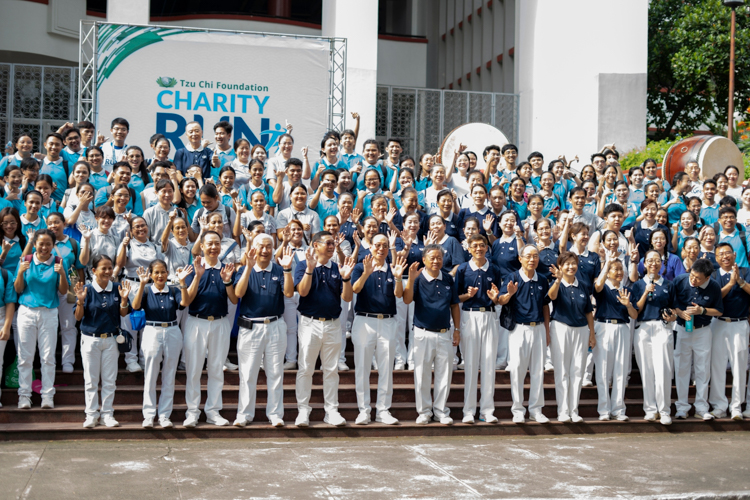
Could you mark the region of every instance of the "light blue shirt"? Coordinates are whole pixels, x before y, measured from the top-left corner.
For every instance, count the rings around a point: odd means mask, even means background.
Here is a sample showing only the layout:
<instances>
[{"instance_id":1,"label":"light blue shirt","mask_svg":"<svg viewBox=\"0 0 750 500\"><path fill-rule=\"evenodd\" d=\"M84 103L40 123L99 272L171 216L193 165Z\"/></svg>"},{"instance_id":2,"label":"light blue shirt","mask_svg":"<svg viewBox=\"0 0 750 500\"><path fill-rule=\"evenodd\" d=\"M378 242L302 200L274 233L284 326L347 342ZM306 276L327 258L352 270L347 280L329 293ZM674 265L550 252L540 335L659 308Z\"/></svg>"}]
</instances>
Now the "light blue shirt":
<instances>
[{"instance_id":1,"label":"light blue shirt","mask_svg":"<svg viewBox=\"0 0 750 500\"><path fill-rule=\"evenodd\" d=\"M55 162L50 162L46 157L43 161L43 164L40 170L40 174L47 174L51 176L57 187L51 196L55 201L59 203L61 202L68 187L68 180L66 172L63 166L63 158L61 157ZM68 168L70 169L70 164L68 164Z\"/></svg>"},{"instance_id":2,"label":"light blue shirt","mask_svg":"<svg viewBox=\"0 0 750 500\"><path fill-rule=\"evenodd\" d=\"M36 253L34 253L29 269L24 273L25 287L19 298L19 304L31 308L44 307L50 309L57 308L59 304L58 295L58 286L60 275L54 271L54 256L51 256L46 262L42 262L37 259Z\"/></svg>"}]
</instances>

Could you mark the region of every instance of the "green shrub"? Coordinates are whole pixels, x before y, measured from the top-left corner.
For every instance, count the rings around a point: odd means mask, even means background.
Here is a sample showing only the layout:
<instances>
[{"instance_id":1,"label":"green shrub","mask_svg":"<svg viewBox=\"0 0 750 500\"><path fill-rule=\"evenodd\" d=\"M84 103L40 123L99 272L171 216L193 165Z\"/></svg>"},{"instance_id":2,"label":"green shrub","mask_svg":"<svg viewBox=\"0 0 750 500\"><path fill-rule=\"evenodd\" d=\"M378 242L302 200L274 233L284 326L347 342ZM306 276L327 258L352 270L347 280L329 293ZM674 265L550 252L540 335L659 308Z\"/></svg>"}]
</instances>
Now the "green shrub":
<instances>
[{"instance_id":1,"label":"green shrub","mask_svg":"<svg viewBox=\"0 0 750 500\"><path fill-rule=\"evenodd\" d=\"M651 158L655 159L660 164L663 160L666 153L673 144L683 139L679 136L673 140L666 139L658 141L649 141L645 148L636 149L629 152L620 158L620 163L623 170L627 170L634 166L641 166L646 159ZM746 161L746 166L749 164Z\"/></svg>"}]
</instances>

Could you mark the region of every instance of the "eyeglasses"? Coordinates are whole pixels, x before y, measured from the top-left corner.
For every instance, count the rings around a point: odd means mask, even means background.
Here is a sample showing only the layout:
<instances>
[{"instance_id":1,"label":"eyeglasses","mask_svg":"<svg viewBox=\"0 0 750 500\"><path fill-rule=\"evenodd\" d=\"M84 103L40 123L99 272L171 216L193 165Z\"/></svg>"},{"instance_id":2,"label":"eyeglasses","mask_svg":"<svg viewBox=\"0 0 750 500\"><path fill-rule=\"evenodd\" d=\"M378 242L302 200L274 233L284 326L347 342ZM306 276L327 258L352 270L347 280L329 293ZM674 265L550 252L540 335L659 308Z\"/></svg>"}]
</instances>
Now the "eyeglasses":
<instances>
[{"instance_id":1,"label":"eyeglasses","mask_svg":"<svg viewBox=\"0 0 750 500\"><path fill-rule=\"evenodd\" d=\"M4 227L8 227L17 226L17 222L16 221L13 221L9 222L3 222L2 225Z\"/></svg>"}]
</instances>

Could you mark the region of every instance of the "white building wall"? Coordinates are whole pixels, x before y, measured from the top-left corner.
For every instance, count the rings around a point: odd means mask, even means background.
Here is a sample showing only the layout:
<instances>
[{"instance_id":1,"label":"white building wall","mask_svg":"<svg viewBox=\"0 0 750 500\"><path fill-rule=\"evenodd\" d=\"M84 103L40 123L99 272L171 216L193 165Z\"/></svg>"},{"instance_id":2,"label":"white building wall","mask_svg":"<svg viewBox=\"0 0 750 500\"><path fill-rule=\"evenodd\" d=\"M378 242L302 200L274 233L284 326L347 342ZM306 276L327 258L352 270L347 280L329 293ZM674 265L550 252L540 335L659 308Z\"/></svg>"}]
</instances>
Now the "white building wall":
<instances>
[{"instance_id":1,"label":"white building wall","mask_svg":"<svg viewBox=\"0 0 750 500\"><path fill-rule=\"evenodd\" d=\"M385 85L415 87L426 87L427 63L427 44L423 43L378 39L377 68L377 85Z\"/></svg>"}]
</instances>

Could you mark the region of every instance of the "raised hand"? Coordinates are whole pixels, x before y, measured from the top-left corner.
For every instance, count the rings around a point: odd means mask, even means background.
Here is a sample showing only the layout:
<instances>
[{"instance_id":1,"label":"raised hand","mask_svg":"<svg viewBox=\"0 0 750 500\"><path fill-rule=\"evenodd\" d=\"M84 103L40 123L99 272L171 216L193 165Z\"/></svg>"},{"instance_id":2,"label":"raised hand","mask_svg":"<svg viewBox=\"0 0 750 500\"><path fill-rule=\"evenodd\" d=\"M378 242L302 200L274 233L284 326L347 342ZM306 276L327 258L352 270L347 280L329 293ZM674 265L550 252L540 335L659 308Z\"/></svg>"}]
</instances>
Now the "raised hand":
<instances>
[{"instance_id":1,"label":"raised hand","mask_svg":"<svg viewBox=\"0 0 750 500\"><path fill-rule=\"evenodd\" d=\"M618 299L622 305L626 306L626 307L630 305L630 292L629 292L624 289L620 289Z\"/></svg>"},{"instance_id":2,"label":"raised hand","mask_svg":"<svg viewBox=\"0 0 750 500\"><path fill-rule=\"evenodd\" d=\"M351 217L353 224L357 224L363 214L362 210L358 208L354 208L352 211Z\"/></svg>"},{"instance_id":3,"label":"raised hand","mask_svg":"<svg viewBox=\"0 0 750 500\"><path fill-rule=\"evenodd\" d=\"M403 274L406 267L406 257L398 255L395 260L391 267L392 273L395 279L399 279Z\"/></svg>"},{"instance_id":4,"label":"raised hand","mask_svg":"<svg viewBox=\"0 0 750 500\"><path fill-rule=\"evenodd\" d=\"M192 273L194 269L192 265L188 265L188 266L182 269L178 270L177 274L177 278L180 283L182 283L186 278L188 276Z\"/></svg>"},{"instance_id":5,"label":"raised hand","mask_svg":"<svg viewBox=\"0 0 750 500\"><path fill-rule=\"evenodd\" d=\"M303 158L307 158L308 154L308 150L309 150L308 146L303 146L301 149L301 156L302 154Z\"/></svg>"},{"instance_id":6,"label":"raised hand","mask_svg":"<svg viewBox=\"0 0 750 500\"><path fill-rule=\"evenodd\" d=\"M385 221L390 224L393 220L398 212L396 208L392 207L388 212L385 218Z\"/></svg>"},{"instance_id":7,"label":"raised hand","mask_svg":"<svg viewBox=\"0 0 750 500\"><path fill-rule=\"evenodd\" d=\"M80 281L78 282L77 282L74 288L74 292L78 300L82 302L85 300L86 296L86 291L84 286L82 282Z\"/></svg>"},{"instance_id":8,"label":"raised hand","mask_svg":"<svg viewBox=\"0 0 750 500\"><path fill-rule=\"evenodd\" d=\"M282 230L281 234L281 238L282 242L286 243L290 241L291 239L291 230L289 226L287 226Z\"/></svg>"},{"instance_id":9,"label":"raised hand","mask_svg":"<svg viewBox=\"0 0 750 500\"><path fill-rule=\"evenodd\" d=\"M473 298L477 293L479 289L478 287L474 287L468 286L467 289L466 294L470 297L468 298Z\"/></svg>"},{"instance_id":10,"label":"raised hand","mask_svg":"<svg viewBox=\"0 0 750 500\"><path fill-rule=\"evenodd\" d=\"M345 261L342 266L339 267L340 274L342 279L350 279L353 269L356 264L356 258L354 255L350 255Z\"/></svg>"},{"instance_id":11,"label":"raised hand","mask_svg":"<svg viewBox=\"0 0 750 500\"><path fill-rule=\"evenodd\" d=\"M27 240L27 241L31 241L34 239L35 231L34 229L30 228L28 228L26 232Z\"/></svg>"},{"instance_id":12,"label":"raised hand","mask_svg":"<svg viewBox=\"0 0 750 500\"><path fill-rule=\"evenodd\" d=\"M136 271L141 283L148 283L150 279L150 276L147 269L142 268L144 267L139 267Z\"/></svg>"},{"instance_id":13,"label":"raised hand","mask_svg":"<svg viewBox=\"0 0 750 500\"><path fill-rule=\"evenodd\" d=\"M94 198L93 193L92 193L88 191L85 191L79 195L79 199L81 204L83 204L83 206L86 206L86 204L90 204L93 200Z\"/></svg>"},{"instance_id":14,"label":"raised hand","mask_svg":"<svg viewBox=\"0 0 750 500\"><path fill-rule=\"evenodd\" d=\"M84 239L89 241L92 235L92 231L89 228L82 224L79 224L76 226L79 231Z\"/></svg>"},{"instance_id":15,"label":"raised hand","mask_svg":"<svg viewBox=\"0 0 750 500\"><path fill-rule=\"evenodd\" d=\"M555 279L560 280L563 278L563 274L561 270L557 266L553 265L550 265L549 268L551 274Z\"/></svg>"},{"instance_id":16,"label":"raised hand","mask_svg":"<svg viewBox=\"0 0 750 500\"><path fill-rule=\"evenodd\" d=\"M123 301L127 301L130 292L131 286L130 287L130 282L126 281L123 281L118 288L119 295L120 295Z\"/></svg>"},{"instance_id":17,"label":"raised hand","mask_svg":"<svg viewBox=\"0 0 750 500\"><path fill-rule=\"evenodd\" d=\"M195 270L197 278L200 279L204 273L205 269L202 256L197 256L193 261L193 266Z\"/></svg>"},{"instance_id":18,"label":"raised hand","mask_svg":"<svg viewBox=\"0 0 750 500\"><path fill-rule=\"evenodd\" d=\"M345 239L345 238L344 234L339 232L340 233L337 233L334 239L335 247L339 248Z\"/></svg>"},{"instance_id":19,"label":"raised hand","mask_svg":"<svg viewBox=\"0 0 750 500\"><path fill-rule=\"evenodd\" d=\"M18 272L23 272L27 271L30 267L30 262L25 260L25 258L21 257L18 269Z\"/></svg>"},{"instance_id":20,"label":"raised hand","mask_svg":"<svg viewBox=\"0 0 750 500\"><path fill-rule=\"evenodd\" d=\"M365 257L362 262L364 270L364 274L369 275L373 272L373 268L372 261L373 263L373 258L372 254L370 254Z\"/></svg>"},{"instance_id":21,"label":"raised hand","mask_svg":"<svg viewBox=\"0 0 750 500\"><path fill-rule=\"evenodd\" d=\"M437 244L437 236L435 232L431 230L430 230L426 236L425 239L425 243L426 245L431 244Z\"/></svg>"},{"instance_id":22,"label":"raised hand","mask_svg":"<svg viewBox=\"0 0 750 500\"><path fill-rule=\"evenodd\" d=\"M358 120L360 119L360 115L356 112L351 112L351 115L353 119Z\"/></svg>"},{"instance_id":23,"label":"raised hand","mask_svg":"<svg viewBox=\"0 0 750 500\"><path fill-rule=\"evenodd\" d=\"M412 281L416 279L417 278L420 271L419 266L419 262L414 262L409 266L408 271L408 279Z\"/></svg>"},{"instance_id":24,"label":"raised hand","mask_svg":"<svg viewBox=\"0 0 750 500\"><path fill-rule=\"evenodd\" d=\"M629 243L628 254L629 252L630 261L636 264L639 260L639 254L637 244L633 243Z\"/></svg>"},{"instance_id":25,"label":"raised hand","mask_svg":"<svg viewBox=\"0 0 750 500\"><path fill-rule=\"evenodd\" d=\"M205 232L208 228L208 218L206 214L204 213L198 219L201 232Z\"/></svg>"},{"instance_id":26,"label":"raised hand","mask_svg":"<svg viewBox=\"0 0 750 500\"><path fill-rule=\"evenodd\" d=\"M283 248L281 256L278 261L282 268L288 269L292 266L294 254L294 249L288 246Z\"/></svg>"},{"instance_id":27,"label":"raised hand","mask_svg":"<svg viewBox=\"0 0 750 500\"><path fill-rule=\"evenodd\" d=\"M7 255L7 254L16 242L14 241L16 240L8 240L4 238L3 237L2 244L2 253Z\"/></svg>"},{"instance_id":28,"label":"raised hand","mask_svg":"<svg viewBox=\"0 0 750 500\"><path fill-rule=\"evenodd\" d=\"M57 261L54 265L54 271L60 275L64 277L66 272L61 257L58 263ZM57 251L58 250L54 249L53 253L57 258Z\"/></svg>"},{"instance_id":29,"label":"raised hand","mask_svg":"<svg viewBox=\"0 0 750 500\"><path fill-rule=\"evenodd\" d=\"M360 237L358 232L356 231L355 231L352 236L352 238L355 244L355 246L360 247L361 245L361 237Z\"/></svg>"},{"instance_id":30,"label":"raised hand","mask_svg":"<svg viewBox=\"0 0 750 500\"><path fill-rule=\"evenodd\" d=\"M518 286L516 282L512 281L508 283L507 288L507 293L511 296L512 296L517 292L518 288Z\"/></svg>"},{"instance_id":31,"label":"raised hand","mask_svg":"<svg viewBox=\"0 0 750 500\"><path fill-rule=\"evenodd\" d=\"M220 272L221 277L224 282L227 282L232 280L234 273L235 266L234 263L230 263L223 266Z\"/></svg>"},{"instance_id":32,"label":"raised hand","mask_svg":"<svg viewBox=\"0 0 750 500\"><path fill-rule=\"evenodd\" d=\"M482 224L485 231L488 234L492 232L493 225L495 218L491 214L487 214L483 220Z\"/></svg>"},{"instance_id":33,"label":"raised hand","mask_svg":"<svg viewBox=\"0 0 750 500\"><path fill-rule=\"evenodd\" d=\"M398 234L394 232L390 231L388 231L388 235L389 248L393 248L396 246L396 242L398 237Z\"/></svg>"},{"instance_id":34,"label":"raised hand","mask_svg":"<svg viewBox=\"0 0 750 500\"><path fill-rule=\"evenodd\" d=\"M122 245L126 247L127 247L131 239L131 234L129 229L126 233L126 234L122 241Z\"/></svg>"},{"instance_id":35,"label":"raised hand","mask_svg":"<svg viewBox=\"0 0 750 500\"><path fill-rule=\"evenodd\" d=\"M308 273L312 273L315 268L317 264L317 258L315 250L312 246L309 246L305 252L306 264Z\"/></svg>"},{"instance_id":36,"label":"raised hand","mask_svg":"<svg viewBox=\"0 0 750 500\"><path fill-rule=\"evenodd\" d=\"M495 284L493 283L491 288L486 292L488 297L494 302L496 302L499 296L500 295L499 290Z\"/></svg>"},{"instance_id":37,"label":"raised hand","mask_svg":"<svg viewBox=\"0 0 750 500\"><path fill-rule=\"evenodd\" d=\"M246 259L246 263L244 264L248 267L252 267L256 264L257 260L257 250L254 248L250 248L245 254ZM287 266L282 266L285 267L289 267Z\"/></svg>"}]
</instances>

